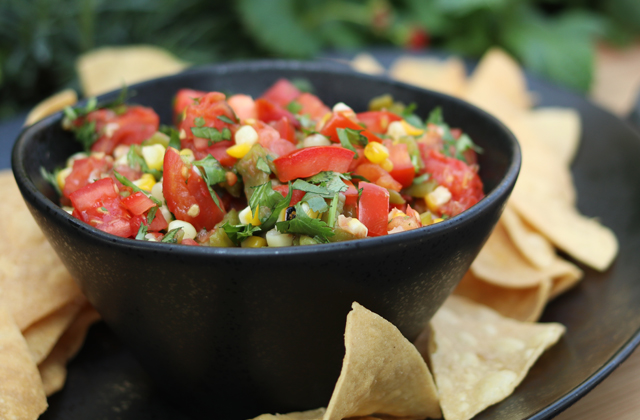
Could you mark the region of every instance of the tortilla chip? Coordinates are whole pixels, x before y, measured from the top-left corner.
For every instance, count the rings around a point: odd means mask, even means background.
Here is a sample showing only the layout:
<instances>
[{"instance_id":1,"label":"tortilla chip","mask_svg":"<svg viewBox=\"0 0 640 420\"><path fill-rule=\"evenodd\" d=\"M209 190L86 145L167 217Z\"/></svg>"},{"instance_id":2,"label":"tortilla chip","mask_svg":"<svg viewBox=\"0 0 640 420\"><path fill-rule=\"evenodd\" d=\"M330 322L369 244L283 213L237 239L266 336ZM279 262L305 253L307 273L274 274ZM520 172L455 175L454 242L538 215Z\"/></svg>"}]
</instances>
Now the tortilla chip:
<instances>
[{"instance_id":1,"label":"tortilla chip","mask_svg":"<svg viewBox=\"0 0 640 420\"><path fill-rule=\"evenodd\" d=\"M581 121L579 113L575 109L555 107L533 109L528 116L538 135L539 139L552 148L563 163L568 166L573 159L578 147L581 133Z\"/></svg>"},{"instance_id":2,"label":"tortilla chip","mask_svg":"<svg viewBox=\"0 0 640 420\"><path fill-rule=\"evenodd\" d=\"M501 401L511 394L540 355L548 348L558 341L566 329L558 323L540 324L524 323L502 317L494 311L458 296L451 296L439 310L431 321L435 339L435 350L430 356L441 402L442 411L446 420L467 420L487 407Z\"/></svg>"},{"instance_id":3,"label":"tortilla chip","mask_svg":"<svg viewBox=\"0 0 640 420\"><path fill-rule=\"evenodd\" d=\"M31 358L26 343L17 326L8 312L0 306L0 419L37 419L47 408L46 396L35 364Z\"/></svg>"},{"instance_id":4,"label":"tortilla chip","mask_svg":"<svg viewBox=\"0 0 640 420\"><path fill-rule=\"evenodd\" d=\"M498 97L502 98L511 105L511 107L524 110L529 108L533 105L533 100L527 89L526 77L517 62L502 50L498 48L493 48L486 52L475 69L469 80L466 95L475 98L481 97L486 98Z\"/></svg>"},{"instance_id":5,"label":"tortilla chip","mask_svg":"<svg viewBox=\"0 0 640 420\"><path fill-rule=\"evenodd\" d=\"M0 171L0 194L3 198L3 204L0 208L0 229L11 241L0 241L0 304L11 313L18 327L23 331L35 322L52 313L81 296L81 292L47 241L28 210L20 194L12 174L8 171Z\"/></svg>"},{"instance_id":6,"label":"tortilla chip","mask_svg":"<svg viewBox=\"0 0 640 420\"><path fill-rule=\"evenodd\" d=\"M67 362L75 356L84 342L88 329L92 324L100 319L99 314L89 305L85 305L71 325L65 332L47 357L38 367L46 395L48 396L60 390L63 386L66 379L67 371L66 366Z\"/></svg>"},{"instance_id":7,"label":"tortilla chip","mask_svg":"<svg viewBox=\"0 0 640 420\"><path fill-rule=\"evenodd\" d=\"M48 98L41 102L32 109L27 116L25 122L25 126L30 125L48 116L64 109L65 107L74 105L78 99L76 92L72 89L66 89Z\"/></svg>"},{"instance_id":8,"label":"tortilla chip","mask_svg":"<svg viewBox=\"0 0 640 420\"><path fill-rule=\"evenodd\" d=\"M318 408L318 409L301 412L294 412L286 414L264 414L257 417L252 420L321 420L326 412L325 408Z\"/></svg>"},{"instance_id":9,"label":"tortilla chip","mask_svg":"<svg viewBox=\"0 0 640 420\"><path fill-rule=\"evenodd\" d=\"M353 58L350 63L351 67L355 70L366 74L377 75L385 73L385 69L370 53L360 53Z\"/></svg>"},{"instance_id":10,"label":"tortilla chip","mask_svg":"<svg viewBox=\"0 0 640 420\"><path fill-rule=\"evenodd\" d=\"M525 288L510 288L498 286L482 280L473 275L469 270L454 291L455 295L467 297L475 302L486 306L506 317L525 322L533 322L539 319L550 296L552 289L552 282L550 278L543 278L541 282L534 286Z\"/></svg>"},{"instance_id":11,"label":"tortilla chip","mask_svg":"<svg viewBox=\"0 0 640 420\"><path fill-rule=\"evenodd\" d=\"M26 341L34 363L39 364L47 357L60 337L69 326L86 303L86 299L82 296L32 325L24 331L23 335Z\"/></svg>"},{"instance_id":12,"label":"tortilla chip","mask_svg":"<svg viewBox=\"0 0 640 420\"><path fill-rule=\"evenodd\" d=\"M439 418L441 414L435 389L432 378L422 357L418 351L400 332L397 328L383 318L354 302L352 311L348 314L345 335L346 352L341 372L323 420L340 420L345 418L382 413L392 416L422 419L427 417Z\"/></svg>"},{"instance_id":13,"label":"tortilla chip","mask_svg":"<svg viewBox=\"0 0 640 420\"><path fill-rule=\"evenodd\" d=\"M546 272L532 265L521 255L508 235L502 220L500 220L489 238L471 266L471 270L476 277L495 285L510 288L523 288L534 287L550 277Z\"/></svg>"},{"instance_id":14,"label":"tortilla chip","mask_svg":"<svg viewBox=\"0 0 640 420\"><path fill-rule=\"evenodd\" d=\"M548 300L553 299L571 288L581 280L584 274L582 270L575 265L559 257L554 259L553 263L545 269L552 277L552 285Z\"/></svg>"},{"instance_id":15,"label":"tortilla chip","mask_svg":"<svg viewBox=\"0 0 640 420\"><path fill-rule=\"evenodd\" d=\"M130 85L142 81L177 73L188 67L188 63L179 60L161 48L145 45L140 46L110 47L97 49L80 56L76 63L76 67L84 94L86 97L96 96L109 91L119 89L126 85Z\"/></svg>"},{"instance_id":16,"label":"tortilla chip","mask_svg":"<svg viewBox=\"0 0 640 420\"><path fill-rule=\"evenodd\" d=\"M466 76L466 70L463 61L456 57L451 57L445 60L441 60L433 58L422 58L406 56L397 59L391 67L389 73L394 79L420 87L428 89L434 90L455 96L461 96L465 90L467 81Z\"/></svg>"},{"instance_id":17,"label":"tortilla chip","mask_svg":"<svg viewBox=\"0 0 640 420\"><path fill-rule=\"evenodd\" d=\"M556 257L555 249L547 239L522 221L518 214L514 211L510 205L507 205L501 217L501 221L509 238L524 258L533 266L540 269L550 266Z\"/></svg>"}]
</instances>

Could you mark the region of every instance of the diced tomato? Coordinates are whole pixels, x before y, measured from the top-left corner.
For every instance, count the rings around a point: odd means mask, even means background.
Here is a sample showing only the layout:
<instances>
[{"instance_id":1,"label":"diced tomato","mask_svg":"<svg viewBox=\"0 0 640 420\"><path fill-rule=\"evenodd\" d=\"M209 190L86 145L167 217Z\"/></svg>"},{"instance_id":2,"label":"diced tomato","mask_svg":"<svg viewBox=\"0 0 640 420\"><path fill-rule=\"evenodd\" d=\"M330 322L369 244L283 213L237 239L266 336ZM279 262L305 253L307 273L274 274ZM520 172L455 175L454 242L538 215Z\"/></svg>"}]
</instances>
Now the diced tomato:
<instances>
[{"instance_id":1,"label":"diced tomato","mask_svg":"<svg viewBox=\"0 0 640 420\"><path fill-rule=\"evenodd\" d=\"M356 122L346 116L342 113L336 111L330 118L322 128L320 132L323 135L329 138L332 142L339 143L340 141L337 132L337 128L347 128L359 131L370 141L382 143L382 141L379 137L370 132Z\"/></svg>"},{"instance_id":2,"label":"diced tomato","mask_svg":"<svg viewBox=\"0 0 640 420\"><path fill-rule=\"evenodd\" d=\"M74 216L95 227L105 232L123 237L127 237L131 236L131 228L130 224L131 214L122 206L115 182L110 178L104 178L99 180L73 192L69 197L74 207Z\"/></svg>"},{"instance_id":3,"label":"diced tomato","mask_svg":"<svg viewBox=\"0 0 640 420\"><path fill-rule=\"evenodd\" d=\"M165 154L163 169L163 193L170 211L175 215L177 219L189 222L198 230L203 228L211 229L224 217L224 209L220 209L213 200L208 190L206 183L193 167L189 168L185 165L176 149L168 148ZM197 215L193 216L189 215L189 211L194 205L198 206ZM221 206L222 202L218 200Z\"/></svg>"},{"instance_id":4,"label":"diced tomato","mask_svg":"<svg viewBox=\"0 0 640 420\"><path fill-rule=\"evenodd\" d=\"M292 206L296 204L301 201L301 199L305 196L306 192L300 190L294 189L292 193L292 197L291 199L290 206ZM274 188L272 189L281 193L283 197L287 197L289 190L288 185L280 185L272 187Z\"/></svg>"},{"instance_id":5,"label":"diced tomato","mask_svg":"<svg viewBox=\"0 0 640 420\"><path fill-rule=\"evenodd\" d=\"M87 157L89 158L78 159L74 161L71 173L66 177L64 187L62 192L65 197L69 197L71 193L81 188L98 179L100 179L102 174L108 173L112 166L111 162L102 157L101 159L94 156Z\"/></svg>"},{"instance_id":6,"label":"diced tomato","mask_svg":"<svg viewBox=\"0 0 640 420\"><path fill-rule=\"evenodd\" d=\"M168 224L166 220L160 211L156 211L154 218L151 224L147 229L149 233L158 232L162 230L166 230L168 228ZM132 234L135 236L138 232L141 224L147 225L147 215L143 214L135 216L131 219L131 226Z\"/></svg>"},{"instance_id":7,"label":"diced tomato","mask_svg":"<svg viewBox=\"0 0 640 420\"><path fill-rule=\"evenodd\" d=\"M364 154L364 147L354 146L354 147L356 151L356 155L350 164L348 172L354 172L358 166L359 166L364 163L368 163L369 162L365 155Z\"/></svg>"},{"instance_id":8,"label":"diced tomato","mask_svg":"<svg viewBox=\"0 0 640 420\"><path fill-rule=\"evenodd\" d=\"M94 152L103 152L110 155L118 144L139 144L153 135L159 129L159 116L150 108L139 106L128 106L123 114L117 114L113 113L113 117L106 113L96 114L95 118L99 118L105 125L99 129L96 122L96 129L100 136L90 149ZM87 121L94 118L94 113L90 113L87 117ZM113 131L108 128L113 126ZM101 120L106 116L107 120Z\"/></svg>"},{"instance_id":9,"label":"diced tomato","mask_svg":"<svg viewBox=\"0 0 640 420\"><path fill-rule=\"evenodd\" d=\"M438 184L447 188L453 196L448 204L440 210L450 216L458 214L475 204L484 197L482 182L475 169L463 162L452 157L448 157L441 153L435 150L428 150L423 157L425 164L422 173L429 173Z\"/></svg>"},{"instance_id":10,"label":"diced tomato","mask_svg":"<svg viewBox=\"0 0 640 420\"><path fill-rule=\"evenodd\" d=\"M183 239L181 242L182 245L197 246L201 245L199 244L194 240L189 238L185 238L187 239Z\"/></svg>"},{"instance_id":11,"label":"diced tomato","mask_svg":"<svg viewBox=\"0 0 640 420\"><path fill-rule=\"evenodd\" d=\"M229 97L227 101L229 105L233 110L237 116L241 121L248 119L253 119L257 118L255 103L251 96L242 94L236 94Z\"/></svg>"},{"instance_id":12,"label":"diced tomato","mask_svg":"<svg viewBox=\"0 0 640 420\"><path fill-rule=\"evenodd\" d=\"M312 94L308 93L303 93L294 100L301 105L301 110L297 113L300 115L309 115L312 120L317 121L321 120L325 115L331 112L331 109L324 104L318 97Z\"/></svg>"},{"instance_id":13,"label":"diced tomato","mask_svg":"<svg viewBox=\"0 0 640 420\"><path fill-rule=\"evenodd\" d=\"M348 187L348 189L342 193L345 195L345 205L353 205L357 203L358 197L358 190L351 181L347 180L344 180L344 182Z\"/></svg>"},{"instance_id":14,"label":"diced tomato","mask_svg":"<svg viewBox=\"0 0 640 420\"><path fill-rule=\"evenodd\" d=\"M412 163L406 144L402 143L394 144L392 140L384 140L383 143L389 151L389 158L393 164L393 169L389 174L405 188L409 187L412 183L415 176L415 168Z\"/></svg>"},{"instance_id":15,"label":"diced tomato","mask_svg":"<svg viewBox=\"0 0 640 420\"><path fill-rule=\"evenodd\" d=\"M402 185L397 181L385 170L377 164L369 163L363 163L357 167L354 173L363 177L372 183L374 183L384 188L390 189L398 192L402 189Z\"/></svg>"},{"instance_id":16,"label":"diced tomato","mask_svg":"<svg viewBox=\"0 0 640 420\"><path fill-rule=\"evenodd\" d=\"M258 134L258 143L266 149L277 156L283 156L297 149L296 146L292 143L281 138L279 132L271 126L261 121L257 121L251 124Z\"/></svg>"},{"instance_id":17,"label":"diced tomato","mask_svg":"<svg viewBox=\"0 0 640 420\"><path fill-rule=\"evenodd\" d=\"M266 123L279 120L285 118L295 127L299 127L300 123L293 114L281 106L264 98L260 98L255 101L256 112L258 119Z\"/></svg>"},{"instance_id":18,"label":"diced tomato","mask_svg":"<svg viewBox=\"0 0 640 420\"><path fill-rule=\"evenodd\" d=\"M329 146L315 146L298 149L273 161L277 170L279 181L285 182L299 178L304 178L312 176L324 171L333 171L343 173L347 171L355 153L352 151L341 147Z\"/></svg>"},{"instance_id":19,"label":"diced tomato","mask_svg":"<svg viewBox=\"0 0 640 420\"><path fill-rule=\"evenodd\" d=\"M286 107L289 103L301 95L300 90L287 79L282 78L275 82L261 97L282 107Z\"/></svg>"},{"instance_id":20,"label":"diced tomato","mask_svg":"<svg viewBox=\"0 0 640 420\"><path fill-rule=\"evenodd\" d=\"M296 142L295 127L284 117L279 120L268 123L279 133L281 138L294 144L298 143Z\"/></svg>"},{"instance_id":21,"label":"diced tomato","mask_svg":"<svg viewBox=\"0 0 640 420\"><path fill-rule=\"evenodd\" d=\"M122 203L132 214L136 216L140 215L144 213L148 210L155 206L154 202L142 192L138 191L125 198L122 199Z\"/></svg>"},{"instance_id":22,"label":"diced tomato","mask_svg":"<svg viewBox=\"0 0 640 420\"><path fill-rule=\"evenodd\" d=\"M366 129L373 133L382 134L386 133L390 122L399 121L403 118L389 111L382 111L369 111L356 114L358 120L366 126Z\"/></svg>"},{"instance_id":23,"label":"diced tomato","mask_svg":"<svg viewBox=\"0 0 640 420\"><path fill-rule=\"evenodd\" d=\"M184 131L184 137L181 141L181 147L193 147L197 150L203 150L211 146L209 139L197 137L192 133L192 128L197 127L196 122L196 118L201 118L204 122L203 127L207 127L214 128L221 132L226 128L231 130L235 124L230 124L223 119L235 121L236 117L233 111L229 105L225 100L225 95L218 92L210 92L201 98L198 102L194 102L186 107L185 112L185 116L179 127L181 131Z\"/></svg>"},{"instance_id":24,"label":"diced tomato","mask_svg":"<svg viewBox=\"0 0 640 420\"><path fill-rule=\"evenodd\" d=\"M389 193L386 189L374 184L362 181L358 184L362 191L359 202L358 211L358 218L368 229L368 236L381 236L387 234L387 229L389 205Z\"/></svg>"},{"instance_id":25,"label":"diced tomato","mask_svg":"<svg viewBox=\"0 0 640 420\"><path fill-rule=\"evenodd\" d=\"M206 154L210 154L219 161L221 165L230 168L236 163L238 159L229 155L226 151L228 147L232 146L234 144L230 141L224 141L215 144L205 150ZM206 156L197 158L200 159L206 157Z\"/></svg>"},{"instance_id":26,"label":"diced tomato","mask_svg":"<svg viewBox=\"0 0 640 420\"><path fill-rule=\"evenodd\" d=\"M183 112L187 106L191 104L195 101L204 96L206 92L197 90L189 89L180 89L176 94L174 98L173 103L174 120L178 125L182 119Z\"/></svg>"}]
</instances>

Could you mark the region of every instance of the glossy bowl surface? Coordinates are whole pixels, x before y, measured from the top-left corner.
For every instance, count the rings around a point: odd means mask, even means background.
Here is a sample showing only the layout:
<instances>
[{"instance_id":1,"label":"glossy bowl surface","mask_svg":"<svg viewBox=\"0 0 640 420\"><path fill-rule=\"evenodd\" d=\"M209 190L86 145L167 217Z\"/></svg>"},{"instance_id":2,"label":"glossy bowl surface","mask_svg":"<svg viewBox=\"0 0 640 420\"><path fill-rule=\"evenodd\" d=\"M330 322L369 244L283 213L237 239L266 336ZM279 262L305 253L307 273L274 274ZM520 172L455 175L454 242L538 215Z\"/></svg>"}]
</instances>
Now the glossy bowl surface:
<instances>
[{"instance_id":1,"label":"glossy bowl surface","mask_svg":"<svg viewBox=\"0 0 640 420\"><path fill-rule=\"evenodd\" d=\"M55 192L40 175L40 166L50 170L63 165L67 157L81 148L60 126L61 115L52 116L24 130L13 148L12 163L17 182L32 214L74 278L107 323L128 346L160 387L195 415L216 413L224 418L248 418L266 412L285 412L326 406L338 376L344 351L343 334L346 317L354 300L394 323L408 339L413 340L453 289L479 251L497 221L516 180L520 164L520 151L514 136L493 117L458 99L391 81L354 73L316 62L262 61L204 67L130 87L136 94L132 102L153 107L166 125L171 123L171 97L181 88L247 93L257 97L278 78L303 78L310 81L319 97L328 104L344 101L358 111L366 109L369 99L388 92L403 103L417 103L417 112L423 116L436 106L442 106L445 119L451 126L463 128L485 152L480 156L481 174L487 196L472 208L449 220L421 229L383 237L307 247L256 249L190 247L128 240L109 235L76 220L57 206ZM107 100L118 94L113 92L98 99Z\"/></svg>"}]
</instances>

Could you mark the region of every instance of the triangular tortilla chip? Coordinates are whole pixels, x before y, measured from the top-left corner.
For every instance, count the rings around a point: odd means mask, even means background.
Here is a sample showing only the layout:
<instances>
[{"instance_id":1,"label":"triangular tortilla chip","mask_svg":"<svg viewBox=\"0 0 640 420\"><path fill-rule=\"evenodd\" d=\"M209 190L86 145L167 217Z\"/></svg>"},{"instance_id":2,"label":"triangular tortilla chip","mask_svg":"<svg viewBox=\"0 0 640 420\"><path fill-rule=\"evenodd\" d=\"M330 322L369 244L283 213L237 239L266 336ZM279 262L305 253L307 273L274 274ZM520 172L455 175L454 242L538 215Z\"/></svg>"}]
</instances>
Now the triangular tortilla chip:
<instances>
[{"instance_id":1,"label":"triangular tortilla chip","mask_svg":"<svg viewBox=\"0 0 640 420\"><path fill-rule=\"evenodd\" d=\"M83 295L79 298L33 324L22 333L27 343L32 358L36 364L41 363L51 351L60 337L76 317L82 308L87 303Z\"/></svg>"},{"instance_id":2,"label":"triangular tortilla chip","mask_svg":"<svg viewBox=\"0 0 640 420\"><path fill-rule=\"evenodd\" d=\"M107 47L93 50L83 55L77 60L76 66L85 97L96 96L109 91L120 89L125 85L129 85L146 80L177 73L186 68L188 63L179 60L163 49L154 46L144 45L137 46Z\"/></svg>"},{"instance_id":3,"label":"triangular tortilla chip","mask_svg":"<svg viewBox=\"0 0 640 420\"><path fill-rule=\"evenodd\" d=\"M264 414L257 417L251 420L321 420L326 412L325 408L318 408L318 409L301 412L294 412L286 414Z\"/></svg>"},{"instance_id":4,"label":"triangular tortilla chip","mask_svg":"<svg viewBox=\"0 0 640 420\"><path fill-rule=\"evenodd\" d=\"M434 332L435 350L431 355L431 361L445 420L467 420L486 408L506 398L524 378L530 368L543 352L559 340L566 329L558 323L540 324L524 323L503 317L494 311L462 297L451 296L437 312L431 322Z\"/></svg>"},{"instance_id":5,"label":"triangular tortilla chip","mask_svg":"<svg viewBox=\"0 0 640 420\"><path fill-rule=\"evenodd\" d=\"M498 286L484 281L475 276L469 270L453 292L457 295L463 296L476 302L491 308L506 317L525 322L530 322L537 321L540 317L552 291L552 282L548 277L543 279L540 283L534 286L525 288L510 288Z\"/></svg>"},{"instance_id":6,"label":"triangular tortilla chip","mask_svg":"<svg viewBox=\"0 0 640 420\"><path fill-rule=\"evenodd\" d=\"M73 358L80 349L85 339L89 327L101 317L99 315L91 305L86 305L81 311L47 357L38 367L46 395L48 396L63 388L67 373L66 365L69 360Z\"/></svg>"},{"instance_id":7,"label":"triangular tortilla chip","mask_svg":"<svg viewBox=\"0 0 640 420\"><path fill-rule=\"evenodd\" d=\"M441 414L435 389L432 378L422 357L416 348L400 332L397 328L383 318L354 302L351 311L348 315L345 333L345 342L346 352L341 373L328 406L323 420L340 420L345 418L382 413L393 416L423 419L427 417L439 418Z\"/></svg>"},{"instance_id":8,"label":"triangular tortilla chip","mask_svg":"<svg viewBox=\"0 0 640 420\"><path fill-rule=\"evenodd\" d=\"M64 306L80 296L81 292L44 236L28 210L20 194L11 171L0 171L0 194L4 203L0 208L0 230L10 241L0 241L0 303L10 312L19 328L23 331L33 323Z\"/></svg>"},{"instance_id":9,"label":"triangular tortilla chip","mask_svg":"<svg viewBox=\"0 0 640 420\"><path fill-rule=\"evenodd\" d=\"M37 419L41 413L45 411L47 407L46 398L36 365L31 358L25 340L8 312L0 306L0 419L22 419L26 420Z\"/></svg>"},{"instance_id":10,"label":"triangular tortilla chip","mask_svg":"<svg viewBox=\"0 0 640 420\"><path fill-rule=\"evenodd\" d=\"M441 60L433 58L424 58L405 56L397 59L391 67L389 73L394 79L420 87L437 91L456 96L461 96L466 88L466 70L463 61L456 57L451 57L445 60Z\"/></svg>"},{"instance_id":11,"label":"triangular tortilla chip","mask_svg":"<svg viewBox=\"0 0 640 420\"><path fill-rule=\"evenodd\" d=\"M40 120L65 108L65 107L74 105L78 99L76 92L72 89L66 89L46 99L38 104L30 111L25 120L25 126L30 125Z\"/></svg>"},{"instance_id":12,"label":"triangular tortilla chip","mask_svg":"<svg viewBox=\"0 0 640 420\"><path fill-rule=\"evenodd\" d=\"M377 75L385 73L385 68L378 62L374 56L368 53L360 53L353 58L350 63L353 69L366 74Z\"/></svg>"},{"instance_id":13,"label":"triangular tortilla chip","mask_svg":"<svg viewBox=\"0 0 640 420\"><path fill-rule=\"evenodd\" d=\"M539 269L550 266L556 257L556 251L550 242L543 236L522 221L519 216L510 205L507 205L501 217L501 221L509 237L520 253L530 264Z\"/></svg>"},{"instance_id":14,"label":"triangular tortilla chip","mask_svg":"<svg viewBox=\"0 0 640 420\"><path fill-rule=\"evenodd\" d=\"M545 108L538 108L531 111L527 117L530 121L531 125L535 127L536 132L540 140L543 141L555 151L557 155L564 164L569 166L578 148L581 132L581 125L580 114L575 110L570 108L550 107Z\"/></svg>"}]
</instances>

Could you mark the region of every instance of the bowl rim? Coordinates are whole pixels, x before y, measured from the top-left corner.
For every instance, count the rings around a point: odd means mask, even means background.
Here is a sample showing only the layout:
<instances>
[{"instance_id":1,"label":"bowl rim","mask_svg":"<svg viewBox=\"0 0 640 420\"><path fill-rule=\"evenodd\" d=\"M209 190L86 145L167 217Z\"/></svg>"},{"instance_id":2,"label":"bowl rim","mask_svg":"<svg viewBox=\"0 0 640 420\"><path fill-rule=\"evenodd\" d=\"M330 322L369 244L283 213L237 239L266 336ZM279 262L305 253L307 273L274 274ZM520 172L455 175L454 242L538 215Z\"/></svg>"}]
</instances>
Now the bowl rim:
<instances>
[{"instance_id":1,"label":"bowl rim","mask_svg":"<svg viewBox=\"0 0 640 420\"><path fill-rule=\"evenodd\" d=\"M511 144L513 151L512 156L504 176L491 192L470 208L455 216L438 223L417 229L383 236L309 246L303 246L272 248L259 248L186 246L122 238L99 230L73 217L39 191L28 175L24 163L27 154L24 145L34 133L61 121L63 112L58 112L22 129L13 146L11 161L12 171L25 200L33 203L46 211L60 222L69 224L94 240L113 246L120 246L135 251L169 252L178 256L187 257L199 256L207 258L222 256L226 258L267 257L278 255L312 256L321 253L337 253L380 246L396 246L419 238L426 235L438 236L467 222L480 217L484 210L490 207L514 186L519 173L522 159L520 146L514 134L497 118L476 106L461 99L439 92L418 87L383 76L363 74L349 68L341 67L339 62L312 60L313 61L265 59L213 64L193 67L172 75L160 77L133 84L127 89L134 90L159 82L182 78L186 75L209 74L223 75L234 72L257 72L263 70L296 70L362 78L408 89L443 99L471 109L504 132ZM99 102L119 94L119 89L97 96ZM78 104L86 102L86 98Z\"/></svg>"}]
</instances>

